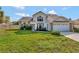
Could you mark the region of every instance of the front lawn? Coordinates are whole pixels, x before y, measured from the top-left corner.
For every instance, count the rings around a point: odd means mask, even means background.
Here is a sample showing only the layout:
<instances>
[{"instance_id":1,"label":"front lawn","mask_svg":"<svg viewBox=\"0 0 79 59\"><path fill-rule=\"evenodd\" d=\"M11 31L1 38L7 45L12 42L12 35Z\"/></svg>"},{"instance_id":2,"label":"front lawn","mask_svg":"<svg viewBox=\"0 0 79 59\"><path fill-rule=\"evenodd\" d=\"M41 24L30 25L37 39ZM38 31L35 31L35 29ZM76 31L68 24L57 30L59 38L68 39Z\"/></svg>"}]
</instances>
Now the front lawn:
<instances>
[{"instance_id":1,"label":"front lawn","mask_svg":"<svg viewBox=\"0 0 79 59\"><path fill-rule=\"evenodd\" d=\"M79 42L77 42L63 36L51 35L50 32L38 32L24 31L15 30L11 31L0 30L0 52L9 52L7 53L11 52L15 53L13 52L18 53L29 53L27 52L31 53L44 52L44 53L49 52L58 52L56 53L61 52L79 52Z\"/></svg>"}]
</instances>

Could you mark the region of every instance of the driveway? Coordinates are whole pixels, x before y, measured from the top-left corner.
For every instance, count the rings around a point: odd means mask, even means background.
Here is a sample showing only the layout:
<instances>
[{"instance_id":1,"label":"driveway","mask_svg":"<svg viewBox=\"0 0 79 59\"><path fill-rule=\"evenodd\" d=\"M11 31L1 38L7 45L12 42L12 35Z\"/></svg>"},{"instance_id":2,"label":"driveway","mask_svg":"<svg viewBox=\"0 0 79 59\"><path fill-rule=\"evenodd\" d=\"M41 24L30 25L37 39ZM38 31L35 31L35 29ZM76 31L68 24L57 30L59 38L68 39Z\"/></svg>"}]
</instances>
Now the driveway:
<instances>
[{"instance_id":1,"label":"driveway","mask_svg":"<svg viewBox=\"0 0 79 59\"><path fill-rule=\"evenodd\" d=\"M61 32L61 35L65 35L63 36L70 38L71 39L79 42L79 33L71 32Z\"/></svg>"}]
</instances>

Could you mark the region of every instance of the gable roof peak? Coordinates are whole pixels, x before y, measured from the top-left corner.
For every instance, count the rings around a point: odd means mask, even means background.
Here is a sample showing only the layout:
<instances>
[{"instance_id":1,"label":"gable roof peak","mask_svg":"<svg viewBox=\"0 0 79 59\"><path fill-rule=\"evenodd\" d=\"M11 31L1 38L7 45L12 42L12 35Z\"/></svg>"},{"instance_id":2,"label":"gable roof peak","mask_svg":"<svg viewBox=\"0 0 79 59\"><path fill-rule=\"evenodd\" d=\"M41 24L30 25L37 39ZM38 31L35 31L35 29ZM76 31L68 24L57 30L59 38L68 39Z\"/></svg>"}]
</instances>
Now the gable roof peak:
<instances>
[{"instance_id":1,"label":"gable roof peak","mask_svg":"<svg viewBox=\"0 0 79 59\"><path fill-rule=\"evenodd\" d=\"M43 11L39 11L37 12L41 12Z\"/></svg>"},{"instance_id":2,"label":"gable roof peak","mask_svg":"<svg viewBox=\"0 0 79 59\"><path fill-rule=\"evenodd\" d=\"M39 13L41 13L46 14L44 12L40 11L39 11L34 14L32 15L35 15Z\"/></svg>"}]
</instances>

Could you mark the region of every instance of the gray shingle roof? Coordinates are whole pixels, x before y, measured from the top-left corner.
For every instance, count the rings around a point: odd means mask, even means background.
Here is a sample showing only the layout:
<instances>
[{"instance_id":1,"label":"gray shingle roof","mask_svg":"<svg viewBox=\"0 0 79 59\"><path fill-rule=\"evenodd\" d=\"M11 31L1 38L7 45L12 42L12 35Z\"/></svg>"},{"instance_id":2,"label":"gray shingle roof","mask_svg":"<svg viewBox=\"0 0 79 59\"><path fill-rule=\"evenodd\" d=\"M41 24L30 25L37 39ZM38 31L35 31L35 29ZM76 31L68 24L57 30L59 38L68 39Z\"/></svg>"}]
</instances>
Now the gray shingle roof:
<instances>
[{"instance_id":1,"label":"gray shingle roof","mask_svg":"<svg viewBox=\"0 0 79 59\"><path fill-rule=\"evenodd\" d=\"M31 17L23 17L19 20L31 20L33 18Z\"/></svg>"}]
</instances>

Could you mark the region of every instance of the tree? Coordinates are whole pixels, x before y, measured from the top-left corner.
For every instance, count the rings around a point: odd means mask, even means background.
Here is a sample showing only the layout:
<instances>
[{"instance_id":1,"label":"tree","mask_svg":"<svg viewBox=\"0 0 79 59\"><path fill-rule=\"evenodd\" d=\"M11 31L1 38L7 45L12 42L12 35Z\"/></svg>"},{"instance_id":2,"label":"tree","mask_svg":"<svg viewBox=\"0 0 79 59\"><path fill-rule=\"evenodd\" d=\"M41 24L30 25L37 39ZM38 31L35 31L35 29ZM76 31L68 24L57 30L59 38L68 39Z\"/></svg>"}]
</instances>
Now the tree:
<instances>
[{"instance_id":1,"label":"tree","mask_svg":"<svg viewBox=\"0 0 79 59\"><path fill-rule=\"evenodd\" d=\"M0 12L0 19L0 23L3 23L3 19L2 14L4 13ZM0 7L0 11L1 11L1 5Z\"/></svg>"},{"instance_id":2,"label":"tree","mask_svg":"<svg viewBox=\"0 0 79 59\"><path fill-rule=\"evenodd\" d=\"M3 21L4 20L0 19L0 23L3 23Z\"/></svg>"},{"instance_id":3,"label":"tree","mask_svg":"<svg viewBox=\"0 0 79 59\"><path fill-rule=\"evenodd\" d=\"M19 25L19 22L15 21L11 22L14 24L12 25Z\"/></svg>"},{"instance_id":4,"label":"tree","mask_svg":"<svg viewBox=\"0 0 79 59\"><path fill-rule=\"evenodd\" d=\"M0 11L2 9L0 5Z\"/></svg>"},{"instance_id":5,"label":"tree","mask_svg":"<svg viewBox=\"0 0 79 59\"><path fill-rule=\"evenodd\" d=\"M70 21L73 19L69 18Z\"/></svg>"}]
</instances>

